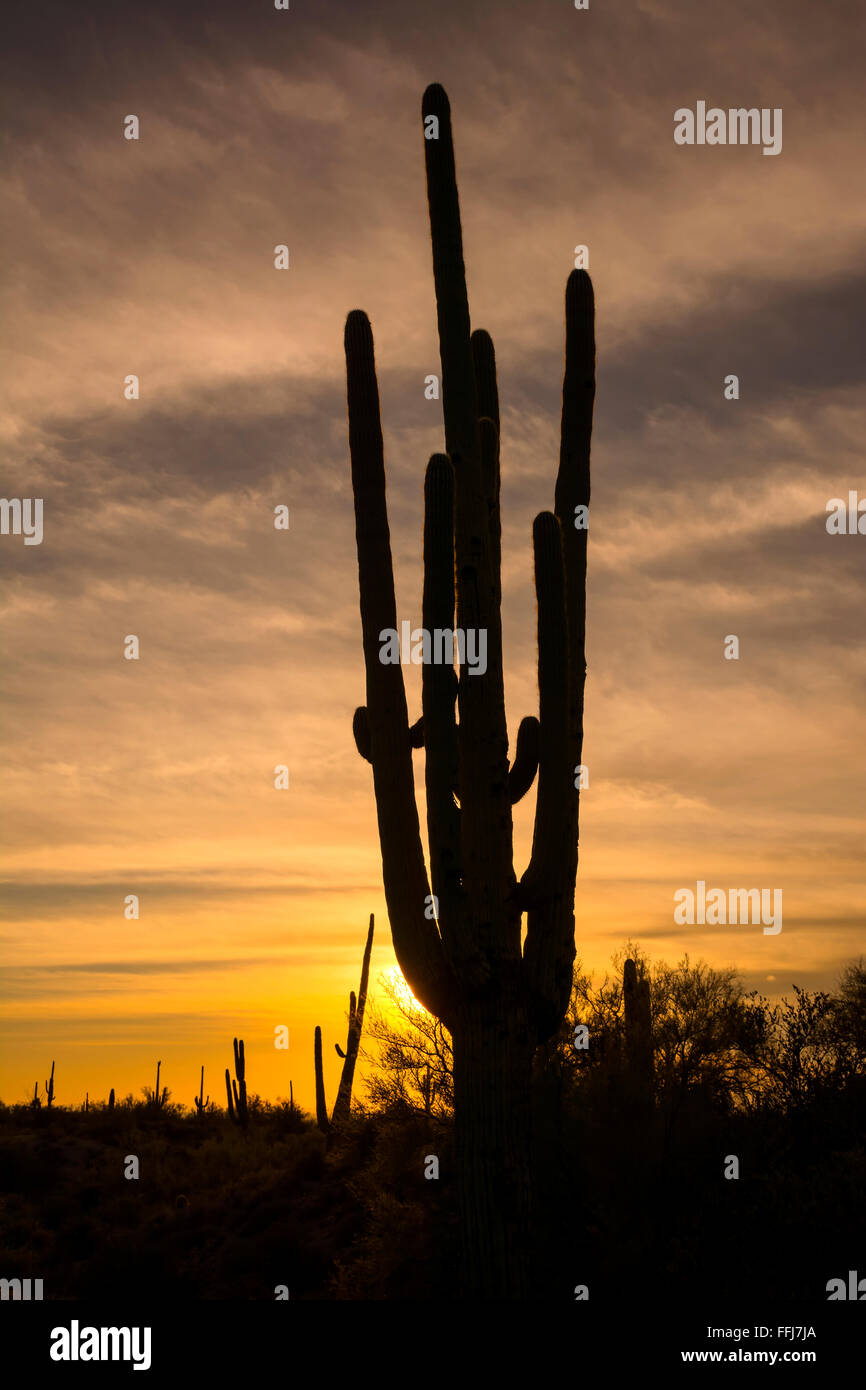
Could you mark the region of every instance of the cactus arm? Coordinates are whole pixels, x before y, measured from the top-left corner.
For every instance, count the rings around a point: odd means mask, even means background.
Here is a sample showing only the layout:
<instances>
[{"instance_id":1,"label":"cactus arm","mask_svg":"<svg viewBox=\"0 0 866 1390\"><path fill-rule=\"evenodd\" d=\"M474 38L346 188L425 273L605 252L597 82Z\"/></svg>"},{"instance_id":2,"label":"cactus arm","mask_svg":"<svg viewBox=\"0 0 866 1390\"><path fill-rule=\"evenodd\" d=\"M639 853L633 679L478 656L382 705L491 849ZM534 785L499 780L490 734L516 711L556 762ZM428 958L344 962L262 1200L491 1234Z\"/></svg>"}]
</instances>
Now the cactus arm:
<instances>
[{"instance_id":1,"label":"cactus arm","mask_svg":"<svg viewBox=\"0 0 866 1390\"><path fill-rule=\"evenodd\" d=\"M422 697L428 837L432 890L438 902L437 918L447 948L458 935L464 912L460 882L460 814L452 794L458 783L458 737L455 708L457 685L453 665L429 662L422 665ZM455 605L454 554L454 474L450 458L442 454L431 456L425 475L424 566L422 620L425 631L453 630Z\"/></svg>"},{"instance_id":2,"label":"cactus arm","mask_svg":"<svg viewBox=\"0 0 866 1390\"><path fill-rule=\"evenodd\" d=\"M590 507L590 450L595 387L594 293L589 275L584 270L574 270L568 280L565 299L566 335L562 404L560 459L555 492L555 511L562 527L569 651L569 685L570 757L572 768L582 762L583 724L586 675L585 637L586 615L587 530L574 527L576 506ZM576 875L579 807L579 796L576 790L569 812L574 848Z\"/></svg>"},{"instance_id":3,"label":"cactus arm","mask_svg":"<svg viewBox=\"0 0 866 1390\"><path fill-rule=\"evenodd\" d=\"M371 741L366 706L356 708L353 718L353 734L357 750L366 761L372 762L371 753ZM408 730L409 742L410 747L414 749L422 748L424 744L423 718L419 718Z\"/></svg>"},{"instance_id":4,"label":"cactus arm","mask_svg":"<svg viewBox=\"0 0 866 1390\"><path fill-rule=\"evenodd\" d=\"M227 1110L230 1118L234 1121L235 1117L231 1082L230 1077L230 1072L228 1068L225 1069L225 1079L227 1098Z\"/></svg>"},{"instance_id":5,"label":"cactus arm","mask_svg":"<svg viewBox=\"0 0 866 1390\"><path fill-rule=\"evenodd\" d=\"M533 716L527 716L521 722L518 728L514 761L509 771L508 778L509 794L512 805L516 804L530 790L538 768L540 739L540 727L538 719Z\"/></svg>"},{"instance_id":6,"label":"cactus arm","mask_svg":"<svg viewBox=\"0 0 866 1390\"><path fill-rule=\"evenodd\" d=\"M489 334L484 330L475 330L471 336L480 422L483 482L488 504L491 564L497 587L497 601L501 602L501 527L500 504L501 481L500 460L500 413L494 347ZM523 719L518 729L514 763L509 771L509 795L513 806L530 790L538 765L538 721L532 716Z\"/></svg>"},{"instance_id":7,"label":"cactus arm","mask_svg":"<svg viewBox=\"0 0 866 1390\"><path fill-rule=\"evenodd\" d=\"M422 116L436 115L439 123L438 139L424 141L442 376L442 384L447 452L453 460L458 455L467 474L475 473L475 492L480 491L480 463L478 441L478 406L470 340L470 324L449 100L440 84L431 84L425 91L422 101Z\"/></svg>"},{"instance_id":8,"label":"cactus arm","mask_svg":"<svg viewBox=\"0 0 866 1390\"><path fill-rule=\"evenodd\" d=\"M483 329L472 332L471 341L482 452L482 482L487 499L488 513L488 531L490 540L492 569L496 577L497 600L501 601L500 567L501 563L501 528L500 505L501 478L500 469L500 416L494 347L490 335Z\"/></svg>"},{"instance_id":9,"label":"cactus arm","mask_svg":"<svg viewBox=\"0 0 866 1390\"><path fill-rule=\"evenodd\" d=\"M380 662L380 631L398 628L385 490L384 457L372 334L366 315L355 310L348 316L345 332L350 447L367 689L367 712L385 891L397 960L416 997L433 1012L447 1012L447 971L437 924L423 916L429 891L416 804L405 692L401 666Z\"/></svg>"},{"instance_id":10,"label":"cactus arm","mask_svg":"<svg viewBox=\"0 0 866 1390\"><path fill-rule=\"evenodd\" d=\"M595 387L594 300L592 285L587 272L574 270L568 280L565 299L566 335L560 457L554 506L561 530L562 564L564 575L564 612L552 615L547 659L561 666L564 654L567 697L567 726L563 737L561 694L555 694L542 675L542 595L539 589L539 687L542 706L548 691L548 720L542 709L538 799L532 860L520 884L529 905L525 958L540 1042L551 1036L567 1003L575 954L573 900L578 863L579 795L573 781L575 767L582 761L585 667L587 530L575 527L575 507L590 505L590 446ZM545 840L545 825L554 829L554 840ZM562 652L563 619L566 651Z\"/></svg>"},{"instance_id":11,"label":"cactus arm","mask_svg":"<svg viewBox=\"0 0 866 1390\"><path fill-rule=\"evenodd\" d=\"M537 516L533 528L538 609L538 658L540 733L538 787L531 861L520 883L521 898L527 907L527 931L524 958L534 1021L540 1041L552 1035L561 1020L570 995L574 955L574 890L577 846L572 844L568 812L573 800L573 780L568 760L569 731L567 634L565 610L565 584L561 530L558 519L550 512Z\"/></svg>"},{"instance_id":12,"label":"cactus arm","mask_svg":"<svg viewBox=\"0 0 866 1390\"><path fill-rule=\"evenodd\" d=\"M436 115L439 124L438 139L424 141L442 379L446 447L454 468L455 486L456 627L464 632L484 632L487 649L486 672L470 675L466 664L461 668L458 689L459 719L459 783L461 839L460 859L468 917L475 925L475 947L488 959L504 950L519 958L521 921L510 903L514 887L511 807L507 784L508 762L502 662L499 569L489 533L490 509L484 481L475 368L471 336L449 102L442 87L434 83L423 93L422 116ZM484 450L489 469L498 448L498 433L491 421Z\"/></svg>"},{"instance_id":13,"label":"cactus arm","mask_svg":"<svg viewBox=\"0 0 866 1390\"><path fill-rule=\"evenodd\" d=\"M367 710L365 706L359 706L355 711L353 718L353 734L357 750L362 758L368 762L372 762L371 751L371 740Z\"/></svg>"},{"instance_id":14,"label":"cactus arm","mask_svg":"<svg viewBox=\"0 0 866 1390\"><path fill-rule=\"evenodd\" d=\"M485 495L488 518L488 540L491 569L494 585L494 597L497 604L501 604L501 530L499 496L499 440L496 427L489 418L482 417L479 422L479 429L483 491Z\"/></svg>"}]
</instances>

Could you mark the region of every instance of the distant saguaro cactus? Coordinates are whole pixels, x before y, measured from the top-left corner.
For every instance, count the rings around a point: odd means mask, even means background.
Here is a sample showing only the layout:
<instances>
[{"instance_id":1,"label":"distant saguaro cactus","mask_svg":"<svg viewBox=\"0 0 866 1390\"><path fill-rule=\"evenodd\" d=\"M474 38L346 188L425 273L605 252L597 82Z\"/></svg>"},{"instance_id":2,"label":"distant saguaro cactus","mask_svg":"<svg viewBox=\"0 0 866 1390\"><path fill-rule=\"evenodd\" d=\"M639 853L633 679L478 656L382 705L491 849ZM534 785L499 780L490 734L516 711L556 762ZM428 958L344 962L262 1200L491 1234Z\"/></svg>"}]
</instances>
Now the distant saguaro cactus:
<instances>
[{"instance_id":1,"label":"distant saguaro cactus","mask_svg":"<svg viewBox=\"0 0 866 1390\"><path fill-rule=\"evenodd\" d=\"M34 1085L34 1094L31 1102L30 1103L30 1107L36 1109L41 1107L41 1100L39 1096L38 1085L38 1080Z\"/></svg>"},{"instance_id":2,"label":"distant saguaro cactus","mask_svg":"<svg viewBox=\"0 0 866 1390\"><path fill-rule=\"evenodd\" d=\"M229 1117L242 1128L246 1128L248 1121L247 1094L245 1075L244 1041L234 1038L233 1042L236 1079L231 1079L228 1067L225 1073Z\"/></svg>"},{"instance_id":3,"label":"distant saguaro cactus","mask_svg":"<svg viewBox=\"0 0 866 1390\"><path fill-rule=\"evenodd\" d=\"M204 1098L204 1065L202 1065L201 1070L200 1092L198 1096L194 1096L194 1104L199 1118L202 1118L210 1101L209 1094L206 1100Z\"/></svg>"},{"instance_id":4,"label":"distant saguaro cactus","mask_svg":"<svg viewBox=\"0 0 866 1390\"><path fill-rule=\"evenodd\" d=\"M374 930L374 914L370 914L368 931L362 963L361 975L357 1000L354 991L350 991L347 1042L345 1051L336 1043L335 1050L344 1061L338 1091L330 1121L328 1121L323 1076L321 1028L316 1026L314 1038L314 1058L316 1077L317 1123L325 1134L341 1125L348 1117L351 1111L351 1098L355 1069L360 1046L368 987L369 972Z\"/></svg>"},{"instance_id":5,"label":"distant saguaro cactus","mask_svg":"<svg viewBox=\"0 0 866 1390\"><path fill-rule=\"evenodd\" d=\"M415 997L450 1030L453 1042L456 1157L467 1297L526 1298L532 1284L528 1256L532 1229L531 1088L533 1054L558 1028L569 1004L574 956L574 897L578 857L578 795L574 778L582 753L585 676L586 556L590 441L595 384L594 299L587 272L572 271L565 294L566 337L561 439L554 511L537 515L533 527L538 623L539 717L520 722L513 765L508 760L501 635L500 420L493 343L485 330L471 331L449 104L441 85L426 89L422 109L442 377L446 454L433 455L426 470L422 625L428 642L457 628L458 677L451 661L422 663L422 718L410 727L401 665L382 660L382 634L398 631L386 494L382 431L372 332L366 313L351 311L345 326L349 431L367 703L354 712L353 729L358 750L372 765L385 891L396 956ZM512 806L529 788L538 768L538 788L530 863L518 882L513 865ZM423 745L432 892L424 861L413 783L412 749ZM486 670L467 661L465 633L486 633Z\"/></svg>"},{"instance_id":6,"label":"distant saguaro cactus","mask_svg":"<svg viewBox=\"0 0 866 1390\"><path fill-rule=\"evenodd\" d=\"M164 1108L167 1101L167 1088L163 1088L162 1093L160 1090L160 1076L161 1060L157 1064L156 1083L155 1090L153 1094L153 1100L156 1108L160 1109Z\"/></svg>"},{"instance_id":7,"label":"distant saguaro cactus","mask_svg":"<svg viewBox=\"0 0 866 1390\"><path fill-rule=\"evenodd\" d=\"M623 973L623 989L626 1063L632 1097L646 1106L652 1104L654 1072L654 1056L652 1032L650 987L648 979L638 977L636 962L630 958L625 961Z\"/></svg>"},{"instance_id":8,"label":"distant saguaro cactus","mask_svg":"<svg viewBox=\"0 0 866 1390\"><path fill-rule=\"evenodd\" d=\"M114 1088L111 1088L108 1101L108 1107L109 1111L113 1111L115 1107L115 1092Z\"/></svg>"},{"instance_id":9,"label":"distant saguaro cactus","mask_svg":"<svg viewBox=\"0 0 866 1390\"><path fill-rule=\"evenodd\" d=\"M45 1081L45 1088L47 1100L45 1104L50 1108L54 1101L55 1097L54 1082L55 1063L52 1059L50 1078Z\"/></svg>"},{"instance_id":10,"label":"distant saguaro cactus","mask_svg":"<svg viewBox=\"0 0 866 1390\"><path fill-rule=\"evenodd\" d=\"M327 1135L330 1129L325 1096L323 1068L322 1041L321 1027L317 1025L314 1032L314 1058L317 1124L322 1132Z\"/></svg>"}]
</instances>

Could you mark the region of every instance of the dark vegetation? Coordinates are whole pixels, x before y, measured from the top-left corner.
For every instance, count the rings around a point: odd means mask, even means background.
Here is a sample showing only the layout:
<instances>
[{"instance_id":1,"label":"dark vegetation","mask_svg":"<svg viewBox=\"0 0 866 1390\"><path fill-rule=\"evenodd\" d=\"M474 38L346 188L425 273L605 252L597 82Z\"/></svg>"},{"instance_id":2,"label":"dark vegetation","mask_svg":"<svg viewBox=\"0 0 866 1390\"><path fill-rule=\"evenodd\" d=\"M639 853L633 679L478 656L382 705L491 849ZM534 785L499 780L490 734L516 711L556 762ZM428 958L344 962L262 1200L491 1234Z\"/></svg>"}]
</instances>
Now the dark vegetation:
<instances>
[{"instance_id":1,"label":"dark vegetation","mask_svg":"<svg viewBox=\"0 0 866 1390\"><path fill-rule=\"evenodd\" d=\"M576 1284L588 1284L592 1300L634 1302L711 1297L825 1300L827 1280L856 1267L866 1245L866 965L849 965L833 992L802 991L776 1005L744 990L735 973L684 960L675 967L649 963L632 947L598 985L577 970L566 1020L534 1065L534 1132L540 1202L535 1244L536 1297L571 1300ZM296 1105L248 1095L246 1129L207 1102L184 1109L163 1092L73 1108L26 1103L0 1107L0 1188L3 1192L0 1261L5 1278L43 1277L46 1298L109 1297L120 1289L146 1299L273 1299L276 1285L287 1285L292 1299L454 1299L458 1251L453 1132L453 1063L449 1036L437 1019L414 1008L384 982L403 1018L398 1027L373 1005L367 1011L369 1077L363 1101L328 1138ZM140 1160L140 1179L124 1178L124 1159L134 1153ZM440 1180L424 1179L425 1157L439 1158ZM730 1155L739 1158L739 1179L723 1176Z\"/></svg>"}]
</instances>

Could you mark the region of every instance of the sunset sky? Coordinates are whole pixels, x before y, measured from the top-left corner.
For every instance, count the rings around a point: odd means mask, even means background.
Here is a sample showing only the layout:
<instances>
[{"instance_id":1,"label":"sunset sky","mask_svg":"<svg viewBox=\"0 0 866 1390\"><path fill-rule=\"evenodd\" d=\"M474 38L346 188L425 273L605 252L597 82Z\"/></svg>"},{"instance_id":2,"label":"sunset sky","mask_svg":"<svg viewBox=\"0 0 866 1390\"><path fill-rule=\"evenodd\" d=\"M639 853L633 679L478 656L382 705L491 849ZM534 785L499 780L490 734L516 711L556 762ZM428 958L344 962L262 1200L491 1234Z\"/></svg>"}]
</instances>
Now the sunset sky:
<instances>
[{"instance_id":1,"label":"sunset sky","mask_svg":"<svg viewBox=\"0 0 866 1390\"><path fill-rule=\"evenodd\" d=\"M826 502L866 488L863 397L866 222L862 111L863 10L858 0L740 0L714 7L683 0L595 0L582 12L568 0L292 1L288 13L261 3L64 3L14 4L2 61L5 207L2 496L44 498L44 543L2 535L2 996L0 1098L22 1101L56 1060L59 1104L151 1085L157 1057L173 1098L191 1104L202 1062L211 1097L222 1102L233 1034L246 1038L248 1088L313 1104L313 1025L323 1025L329 1103L334 1100L349 989L356 989L369 912L377 914L372 979L392 967L370 767L355 752L350 720L365 697L341 342L346 313L362 307L372 319L380 378L399 617L420 624L422 487L427 457L444 447L440 402L425 400L424 377L439 370L420 110L425 85L441 81L451 98L473 327L488 328L496 345L502 406L503 614L509 730L537 707L531 519L553 503L562 377L563 295L576 244L587 244L596 296L598 356L589 565L585 764L576 919L580 962L599 971L630 936L655 957L701 956L769 994L829 984L864 947L866 536L828 536ZM710 886L783 889L784 930L766 937L758 925L676 927L672 895L701 878ZM783 109L783 148L675 146L674 110L697 104ZM535 792L515 809L517 873L527 862ZM421 712L418 668L405 667L411 720ZM740 636L740 661L723 660L725 635ZM140 637L140 661L122 659L126 634ZM273 1050L275 1025L289 1026L290 1052ZM141 895L140 921L123 918L128 893ZM274 790L274 765L289 765L290 790ZM127 114L140 117L141 140L122 138ZM139 375L141 399L124 400L124 378ZM739 375L740 400L723 398L726 374ZM290 530L273 529L276 505L290 507ZM278 243L290 247L290 270L273 269Z\"/></svg>"}]
</instances>

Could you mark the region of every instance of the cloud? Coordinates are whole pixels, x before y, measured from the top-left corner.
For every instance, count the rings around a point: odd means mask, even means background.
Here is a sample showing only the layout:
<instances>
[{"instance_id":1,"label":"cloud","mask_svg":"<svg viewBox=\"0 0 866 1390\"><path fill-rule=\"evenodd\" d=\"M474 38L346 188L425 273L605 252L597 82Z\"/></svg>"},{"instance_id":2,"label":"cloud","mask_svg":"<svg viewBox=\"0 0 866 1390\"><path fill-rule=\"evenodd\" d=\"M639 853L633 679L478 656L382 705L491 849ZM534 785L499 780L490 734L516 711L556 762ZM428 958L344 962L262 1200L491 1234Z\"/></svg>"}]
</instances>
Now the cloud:
<instances>
[{"instance_id":1,"label":"cloud","mask_svg":"<svg viewBox=\"0 0 866 1390\"><path fill-rule=\"evenodd\" d=\"M4 867L17 1007L40 1010L65 989L69 1038L81 984L134 994L163 961L195 976L184 1007L216 1019L238 1007L228 962L287 959L339 1018L359 923L375 907L386 935L372 780L351 739L352 710L365 699L346 427L342 325L355 306L370 312L379 370L399 617L420 619L423 467L443 443L441 403L424 400L424 377L440 372L423 172L420 96L429 80L443 81L452 99L472 320L494 334L502 404L504 628L509 725L538 708L531 518L552 503L559 444L564 288L576 243L587 243L597 302L598 376L589 552L588 685L578 915L582 946L596 962L629 930L676 954L682 943L666 920L672 888L706 873L786 886L784 944L731 936L705 945L758 979L825 980L861 937L863 612L862 538L826 535L825 502L863 484L864 195L856 177L862 78L848 34L858 9L839 0L819 33L807 0L711 10L659 0L580 13L555 0L522 6L442 0L434 12L397 1L299 8L95 1L83 14L49 0L16 8L0 70L7 96L7 160L1 181L13 274L5 330L4 495L45 498L44 544L2 537ZM784 108L784 151L772 160L753 148L681 149L672 144L673 110L697 100ZM139 937L120 937L124 894L140 890L147 900L148 962ZM532 798L516 809L516 858L526 862ZM406 671L411 717L421 710L418 671ZM141 141L122 139L127 112L141 117ZM125 634L140 636L141 661L123 660ZM740 661L723 660L723 638L740 635ZM290 792L273 789L275 765L290 767ZM290 246L290 270L272 268L276 244ZM740 400L723 399L726 374L740 376ZM290 530L274 531L275 505L290 507ZM140 376L140 400L123 399L127 374ZM256 1007L274 981L254 977Z\"/></svg>"}]
</instances>

